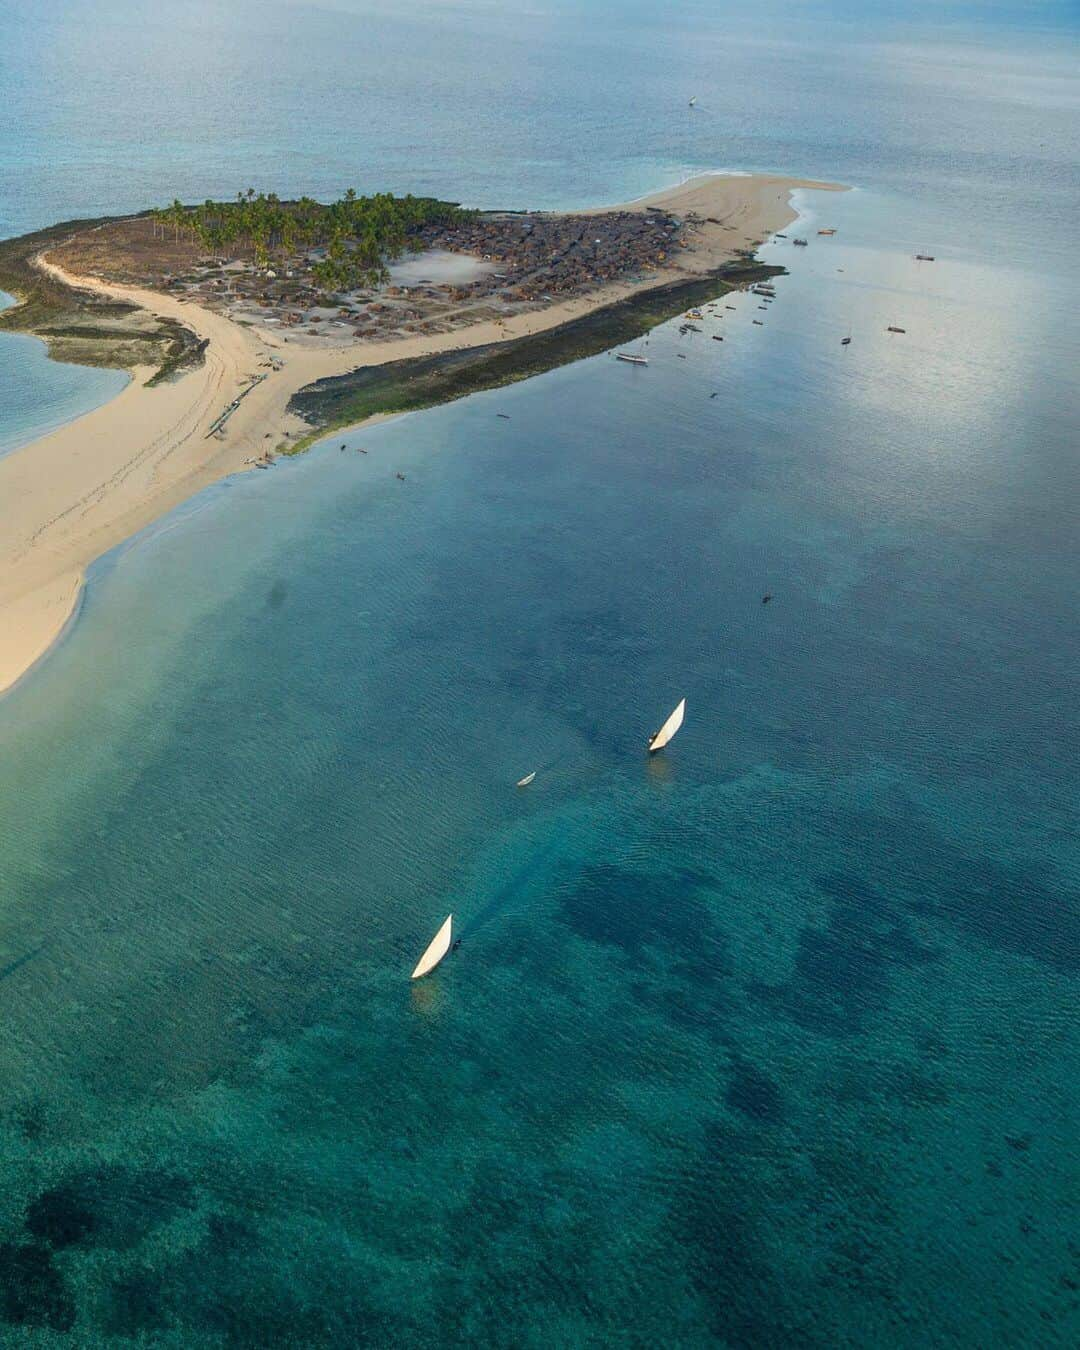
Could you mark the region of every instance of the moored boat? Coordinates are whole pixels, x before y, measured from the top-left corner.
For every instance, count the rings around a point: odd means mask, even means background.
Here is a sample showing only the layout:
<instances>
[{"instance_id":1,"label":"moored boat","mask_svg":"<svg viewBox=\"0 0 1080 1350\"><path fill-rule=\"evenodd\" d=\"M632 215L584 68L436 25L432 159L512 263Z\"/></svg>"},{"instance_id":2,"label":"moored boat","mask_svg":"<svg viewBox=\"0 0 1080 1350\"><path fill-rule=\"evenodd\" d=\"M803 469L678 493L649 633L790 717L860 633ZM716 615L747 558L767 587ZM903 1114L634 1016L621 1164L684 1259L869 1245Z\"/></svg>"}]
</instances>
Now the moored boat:
<instances>
[{"instance_id":1,"label":"moored boat","mask_svg":"<svg viewBox=\"0 0 1080 1350\"><path fill-rule=\"evenodd\" d=\"M644 356L631 353L620 352L616 354L616 359L633 364L640 365L648 365L648 359Z\"/></svg>"}]
</instances>

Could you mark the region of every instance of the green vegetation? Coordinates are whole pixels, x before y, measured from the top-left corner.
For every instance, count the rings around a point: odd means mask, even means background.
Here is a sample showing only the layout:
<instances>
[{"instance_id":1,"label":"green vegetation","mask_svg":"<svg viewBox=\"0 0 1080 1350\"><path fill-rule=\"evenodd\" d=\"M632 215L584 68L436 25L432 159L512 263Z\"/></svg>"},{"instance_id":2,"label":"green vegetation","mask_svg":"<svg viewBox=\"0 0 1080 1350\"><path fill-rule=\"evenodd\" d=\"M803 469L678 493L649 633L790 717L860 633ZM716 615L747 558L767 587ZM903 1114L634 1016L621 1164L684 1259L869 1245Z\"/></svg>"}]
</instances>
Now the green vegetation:
<instances>
[{"instance_id":1,"label":"green vegetation","mask_svg":"<svg viewBox=\"0 0 1080 1350\"><path fill-rule=\"evenodd\" d=\"M325 248L325 257L313 266L316 279L329 290L345 290L380 284L388 278L386 262L400 256L407 248L419 249L418 233L425 225L452 225L476 215L453 203L409 195L400 198L386 192L362 198L350 188L339 201L327 205L306 197L294 202L283 202L274 194L257 194L250 188L230 202L208 200L200 206L188 207L175 200L172 205L152 212L152 220L166 238L170 229L177 240L185 235L198 241L207 251L216 253L246 251L259 266L308 248Z\"/></svg>"},{"instance_id":2,"label":"green vegetation","mask_svg":"<svg viewBox=\"0 0 1080 1350\"><path fill-rule=\"evenodd\" d=\"M744 263L729 265L711 278L656 287L542 333L474 348L361 368L347 375L320 380L296 393L288 407L312 426L312 431L295 443L279 447L283 453L295 455L332 430L354 425L374 415L416 410L448 402L481 390L503 386L599 353L640 336L688 308L785 271L781 267Z\"/></svg>"}]
</instances>

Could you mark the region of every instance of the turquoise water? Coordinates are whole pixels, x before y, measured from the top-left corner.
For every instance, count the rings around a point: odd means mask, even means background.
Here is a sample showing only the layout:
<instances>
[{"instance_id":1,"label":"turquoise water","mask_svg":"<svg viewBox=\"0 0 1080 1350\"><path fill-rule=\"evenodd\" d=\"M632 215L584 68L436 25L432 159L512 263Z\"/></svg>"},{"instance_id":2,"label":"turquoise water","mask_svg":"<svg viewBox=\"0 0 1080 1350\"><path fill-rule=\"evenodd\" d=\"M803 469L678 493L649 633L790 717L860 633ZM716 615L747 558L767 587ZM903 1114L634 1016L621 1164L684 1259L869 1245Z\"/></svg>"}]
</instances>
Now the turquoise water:
<instances>
[{"instance_id":1,"label":"turquoise water","mask_svg":"<svg viewBox=\"0 0 1080 1350\"><path fill-rule=\"evenodd\" d=\"M134 203L151 171L194 172L200 136L234 177L275 151L296 180L344 174L348 157L487 201L621 198L709 164L784 168L856 183L845 197L803 197L810 248L766 251L791 267L768 314L747 296L716 322L726 341L658 330L644 371L598 357L524 384L351 435L268 472L225 483L97 565L71 637L0 709L0 1314L5 1344L1070 1346L1078 1340L1076 992L1080 961L1076 684L1076 286L1067 268L1077 184L1075 33L1064 10L995 10L993 27L962 7L851 24L857 11L715 19L712 12L534 8L514 25L496 9L438 5L409 18L287 7L312 27L287 50L272 41L286 11L222 21L197 8L130 37L112 74L142 108L138 71L175 27L177 89L200 24L217 23L226 118L192 95L151 150L128 146L77 48L86 7L64 5L69 37L17 17L15 50L51 51L91 81L67 179L23 138L42 196L0 194L13 223ZM435 977L413 988L404 977L449 909L465 941ZM688 723L664 758L645 760L642 741L683 694ZM65 94L45 100L39 59L17 96L62 122ZM299 66L322 71L334 99L291 92ZM689 83L709 108L693 131L680 104ZM336 129L371 128L355 153ZM421 111L407 81L429 82Z\"/></svg>"}]
</instances>

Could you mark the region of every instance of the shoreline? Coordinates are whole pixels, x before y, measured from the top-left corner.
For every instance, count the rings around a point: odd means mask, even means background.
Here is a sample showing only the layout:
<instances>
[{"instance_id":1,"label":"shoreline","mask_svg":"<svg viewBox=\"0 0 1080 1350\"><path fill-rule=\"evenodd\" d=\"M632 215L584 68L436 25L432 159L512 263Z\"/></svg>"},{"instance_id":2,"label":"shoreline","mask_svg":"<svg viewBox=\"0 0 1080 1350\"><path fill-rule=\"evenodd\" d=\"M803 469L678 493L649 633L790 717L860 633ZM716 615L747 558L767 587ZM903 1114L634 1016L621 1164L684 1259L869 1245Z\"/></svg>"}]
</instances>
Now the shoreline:
<instances>
[{"instance_id":1,"label":"shoreline","mask_svg":"<svg viewBox=\"0 0 1080 1350\"><path fill-rule=\"evenodd\" d=\"M346 374L324 378L297 392L289 407L316 426L284 453L292 455L336 431L371 424L384 418L443 405L478 392L498 389L632 342L668 320L785 272L777 265L747 262L724 267L709 275L653 286L530 336L359 368Z\"/></svg>"},{"instance_id":2,"label":"shoreline","mask_svg":"<svg viewBox=\"0 0 1080 1350\"><path fill-rule=\"evenodd\" d=\"M155 367L136 364L131 382L109 402L0 459L0 696L14 688L45 656L76 619L87 566L207 486L249 467L269 451L298 449L342 426L362 425L369 417L313 427L289 409L296 395L314 385L385 366L473 351L500 352L517 340L543 335L672 283L708 280L744 255L748 241L764 239L799 218L790 200L795 189L845 190L836 185L770 175L704 175L628 204L598 208L588 214L662 206L677 214L695 213L693 243L647 279L617 282L501 321L486 320L446 333L319 347L282 344L281 335L255 325L245 326L202 306L154 291L69 275L39 254L35 261L43 275L66 286L89 291L164 325L181 326L208 342L203 363L151 388L146 385ZM240 401L219 438L210 430L217 417L257 375L266 376Z\"/></svg>"}]
</instances>

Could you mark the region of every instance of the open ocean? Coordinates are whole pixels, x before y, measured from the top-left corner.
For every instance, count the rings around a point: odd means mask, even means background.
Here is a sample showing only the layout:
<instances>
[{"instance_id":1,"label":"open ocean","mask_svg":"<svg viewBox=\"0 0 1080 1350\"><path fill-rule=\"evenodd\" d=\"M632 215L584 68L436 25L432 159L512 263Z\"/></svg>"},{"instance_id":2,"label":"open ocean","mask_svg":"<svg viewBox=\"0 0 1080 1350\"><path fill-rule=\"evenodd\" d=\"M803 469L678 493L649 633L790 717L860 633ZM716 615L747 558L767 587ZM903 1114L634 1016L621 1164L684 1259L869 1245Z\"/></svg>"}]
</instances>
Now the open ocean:
<instances>
[{"instance_id":1,"label":"open ocean","mask_svg":"<svg viewBox=\"0 0 1080 1350\"><path fill-rule=\"evenodd\" d=\"M801 194L806 250L776 240L762 254L789 267L766 314L746 295L698 336L656 330L647 370L596 357L528 382L370 429L211 490L94 567L82 612L63 644L0 705L0 1342L3 1346L1074 1347L1080 1340L1080 729L1078 725L1080 24L1075 5L598 3L208 4L0 0L0 232L248 187L332 195L347 187L440 193L475 205L571 207L627 199L707 168L772 170L851 183L844 196ZM28 338L0 336L0 449L110 396L125 377L49 366ZM410 986L411 965L451 909L465 941L434 978ZM664 757L646 760L643 741L683 695L687 724Z\"/></svg>"}]
</instances>

